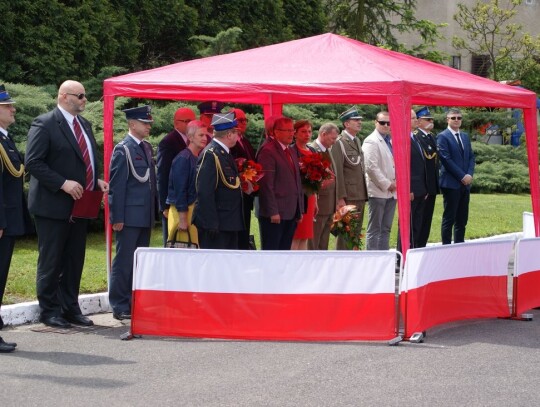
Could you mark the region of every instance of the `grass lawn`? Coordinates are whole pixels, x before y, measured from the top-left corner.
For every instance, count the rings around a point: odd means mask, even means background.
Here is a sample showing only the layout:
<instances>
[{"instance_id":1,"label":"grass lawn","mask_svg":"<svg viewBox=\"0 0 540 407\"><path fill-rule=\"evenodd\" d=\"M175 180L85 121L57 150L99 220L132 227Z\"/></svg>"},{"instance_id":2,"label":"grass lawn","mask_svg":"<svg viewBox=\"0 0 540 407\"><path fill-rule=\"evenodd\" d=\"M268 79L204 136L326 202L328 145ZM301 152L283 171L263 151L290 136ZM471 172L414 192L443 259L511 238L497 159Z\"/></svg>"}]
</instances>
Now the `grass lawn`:
<instances>
[{"instance_id":1,"label":"grass lawn","mask_svg":"<svg viewBox=\"0 0 540 407\"><path fill-rule=\"evenodd\" d=\"M471 198L469 220L465 239L471 239L513 232L522 231L522 212L531 210L531 200L530 195L482 194L473 194ZM8 304L35 300L35 279L37 259L37 238L17 240L3 303ZM104 234L89 234L84 269L81 285L81 293L88 293L103 292L107 290L105 239ZM437 197L430 238L430 242L440 242L440 228L442 213L442 196ZM154 231L152 235L151 245L155 247L162 247L160 224ZM390 246L395 248L397 235L397 216L396 214L392 231ZM251 231L255 236L258 248L260 245L257 220L253 217ZM331 235L330 248L335 248L335 241ZM363 227L367 225L366 218Z\"/></svg>"}]
</instances>

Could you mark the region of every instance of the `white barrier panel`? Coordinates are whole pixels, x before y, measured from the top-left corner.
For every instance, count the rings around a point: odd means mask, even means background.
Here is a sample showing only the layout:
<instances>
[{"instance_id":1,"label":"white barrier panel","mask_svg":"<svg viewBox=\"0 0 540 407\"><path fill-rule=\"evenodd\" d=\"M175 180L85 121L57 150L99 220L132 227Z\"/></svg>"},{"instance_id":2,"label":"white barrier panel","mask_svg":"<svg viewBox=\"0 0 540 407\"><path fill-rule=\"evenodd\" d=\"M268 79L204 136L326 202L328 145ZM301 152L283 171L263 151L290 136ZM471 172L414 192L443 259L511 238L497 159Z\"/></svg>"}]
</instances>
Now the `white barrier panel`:
<instances>
[{"instance_id":1,"label":"white barrier panel","mask_svg":"<svg viewBox=\"0 0 540 407\"><path fill-rule=\"evenodd\" d=\"M307 251L233 251L141 248L136 251L133 283L132 334L203 337L287 340L355 340L360 339L383 340L392 338L395 334L395 252L336 251L321 252Z\"/></svg>"},{"instance_id":2,"label":"white barrier panel","mask_svg":"<svg viewBox=\"0 0 540 407\"><path fill-rule=\"evenodd\" d=\"M540 306L540 238L533 238L529 239L523 239L519 240L516 246L514 268L515 266L514 281L515 286L514 295L514 315L519 315L527 310Z\"/></svg>"},{"instance_id":3,"label":"white barrier panel","mask_svg":"<svg viewBox=\"0 0 540 407\"><path fill-rule=\"evenodd\" d=\"M535 236L534 221L533 214L529 212L523 212L523 238L534 238Z\"/></svg>"},{"instance_id":4,"label":"white barrier panel","mask_svg":"<svg viewBox=\"0 0 540 407\"><path fill-rule=\"evenodd\" d=\"M400 292L405 297L401 300L402 312L405 317L405 337L409 337L415 332L420 332L439 324L456 320L491 317L510 317L510 311L508 303L508 263L515 240L456 244L409 250L407 256Z\"/></svg>"}]
</instances>

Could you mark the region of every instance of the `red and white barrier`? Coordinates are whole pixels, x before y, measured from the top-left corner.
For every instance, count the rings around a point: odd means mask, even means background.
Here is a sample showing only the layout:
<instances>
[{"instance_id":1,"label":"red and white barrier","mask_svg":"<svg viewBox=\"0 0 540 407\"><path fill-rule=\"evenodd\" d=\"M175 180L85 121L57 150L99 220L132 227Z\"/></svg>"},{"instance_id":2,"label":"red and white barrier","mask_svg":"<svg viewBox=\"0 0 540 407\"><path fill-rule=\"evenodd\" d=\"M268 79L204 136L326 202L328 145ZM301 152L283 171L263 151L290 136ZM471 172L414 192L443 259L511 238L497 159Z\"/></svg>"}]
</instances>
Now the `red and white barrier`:
<instances>
[{"instance_id":1,"label":"red and white barrier","mask_svg":"<svg viewBox=\"0 0 540 407\"><path fill-rule=\"evenodd\" d=\"M529 239L520 239L516 245L514 268L514 299L513 297L514 310L513 315L517 316L527 310L540 306L540 238L533 238Z\"/></svg>"},{"instance_id":2,"label":"red and white barrier","mask_svg":"<svg viewBox=\"0 0 540 407\"><path fill-rule=\"evenodd\" d=\"M329 252L299 251L229 251L141 248L136 251L133 283L132 334L173 336L285 340L385 340L395 336L395 252L369 252L333 251Z\"/></svg>"},{"instance_id":3,"label":"red and white barrier","mask_svg":"<svg viewBox=\"0 0 540 407\"><path fill-rule=\"evenodd\" d=\"M404 316L405 334L406 339L416 332L421 332L436 325L457 320L493 317L510 317L510 308L508 302L508 265L514 243L514 239L489 242L478 242L428 247L408 251L400 290L401 296L401 309Z\"/></svg>"}]
</instances>

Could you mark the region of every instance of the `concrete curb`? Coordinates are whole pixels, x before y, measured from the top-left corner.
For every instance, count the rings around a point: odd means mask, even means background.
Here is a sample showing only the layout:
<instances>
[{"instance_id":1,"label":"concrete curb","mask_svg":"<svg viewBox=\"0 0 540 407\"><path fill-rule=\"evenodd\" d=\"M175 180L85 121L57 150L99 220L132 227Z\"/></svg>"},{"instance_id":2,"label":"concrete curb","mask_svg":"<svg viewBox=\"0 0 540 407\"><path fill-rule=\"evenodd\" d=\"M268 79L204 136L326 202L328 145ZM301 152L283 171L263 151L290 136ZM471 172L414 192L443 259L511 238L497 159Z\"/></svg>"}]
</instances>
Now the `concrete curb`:
<instances>
[{"instance_id":1,"label":"concrete curb","mask_svg":"<svg viewBox=\"0 0 540 407\"><path fill-rule=\"evenodd\" d=\"M9 305L1 307L1 316L5 325L21 325L27 323L37 323L40 313L40 309L37 301ZM108 299L108 294L106 291L105 293L89 294L79 296L79 304L83 315L87 315L111 311Z\"/></svg>"},{"instance_id":2,"label":"concrete curb","mask_svg":"<svg viewBox=\"0 0 540 407\"><path fill-rule=\"evenodd\" d=\"M5 325L19 325L27 323L33 323L38 322L40 311L37 300L33 302L26 302L12 305L2 306L0 313ZM102 293L80 295L79 302L83 315L89 315L99 313L112 311L108 299L108 292ZM474 241L483 241L507 239L512 238L516 240L522 237L523 233L518 232L499 235L486 238L476 239ZM441 243L428 244L430 245L438 245Z\"/></svg>"}]
</instances>

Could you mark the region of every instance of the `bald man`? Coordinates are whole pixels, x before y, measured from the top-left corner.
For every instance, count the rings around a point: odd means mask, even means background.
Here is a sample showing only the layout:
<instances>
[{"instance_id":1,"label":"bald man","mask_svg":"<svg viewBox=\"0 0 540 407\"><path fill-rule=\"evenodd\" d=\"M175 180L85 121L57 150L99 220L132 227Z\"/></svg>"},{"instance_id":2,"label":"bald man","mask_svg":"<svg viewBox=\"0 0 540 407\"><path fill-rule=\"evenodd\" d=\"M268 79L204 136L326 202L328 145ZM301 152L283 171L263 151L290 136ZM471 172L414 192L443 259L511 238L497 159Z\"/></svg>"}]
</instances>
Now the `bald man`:
<instances>
[{"instance_id":1,"label":"bald man","mask_svg":"<svg viewBox=\"0 0 540 407\"><path fill-rule=\"evenodd\" d=\"M157 185L159 197L159 208L162 218L163 242L166 243L168 235L167 213L169 205L166 202L168 192L169 174L173 159L183 150L187 147L188 142L186 131L188 123L196 118L195 113L190 108L182 107L175 112L174 119L174 129L161 140L158 146L157 155Z\"/></svg>"},{"instance_id":2,"label":"bald man","mask_svg":"<svg viewBox=\"0 0 540 407\"><path fill-rule=\"evenodd\" d=\"M71 217L74 202L82 197L84 190L95 190L108 191L108 184L99 178L100 169L97 146L90 123L79 115L84 111L87 100L83 84L70 80L61 84L58 93L58 104L56 108L34 119L28 134L26 153L26 169L31 174L28 201L30 213L34 216L38 240L39 257L37 266L36 287L37 296L41 310L40 321L49 326L60 328L70 328L72 324L88 326L94 323L82 314L78 301L80 281L84 264L88 219Z\"/></svg>"}]
</instances>

